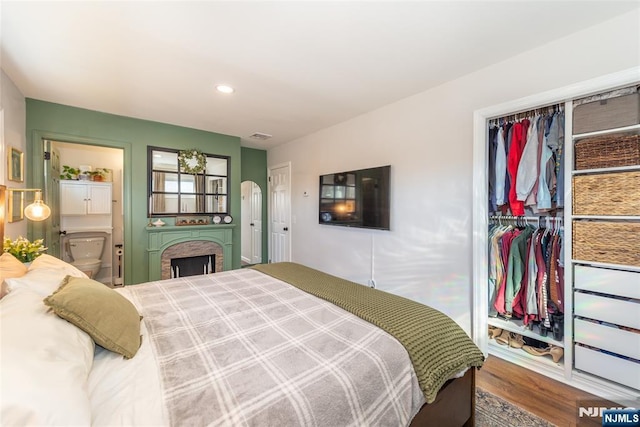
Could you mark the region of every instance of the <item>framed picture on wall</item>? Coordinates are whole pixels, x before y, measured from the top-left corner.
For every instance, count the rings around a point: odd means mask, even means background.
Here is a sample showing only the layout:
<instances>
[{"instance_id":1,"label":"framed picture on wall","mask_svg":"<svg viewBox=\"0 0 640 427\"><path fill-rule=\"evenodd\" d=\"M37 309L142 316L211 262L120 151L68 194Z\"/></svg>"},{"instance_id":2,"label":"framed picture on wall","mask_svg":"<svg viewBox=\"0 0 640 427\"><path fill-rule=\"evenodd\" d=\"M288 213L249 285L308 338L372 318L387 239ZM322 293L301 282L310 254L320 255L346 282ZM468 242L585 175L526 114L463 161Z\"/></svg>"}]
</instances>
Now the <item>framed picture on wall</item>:
<instances>
[{"instance_id":1,"label":"framed picture on wall","mask_svg":"<svg viewBox=\"0 0 640 427\"><path fill-rule=\"evenodd\" d=\"M0 185L0 241L4 241L4 233L5 213L5 202L6 188L4 185Z\"/></svg>"},{"instance_id":2,"label":"framed picture on wall","mask_svg":"<svg viewBox=\"0 0 640 427\"><path fill-rule=\"evenodd\" d=\"M23 152L13 147L9 147L7 155L8 157L8 180L18 182L24 182L24 156Z\"/></svg>"},{"instance_id":3,"label":"framed picture on wall","mask_svg":"<svg viewBox=\"0 0 640 427\"><path fill-rule=\"evenodd\" d=\"M24 199L24 193L16 191L9 191L8 194L7 218L9 223L19 221L23 219Z\"/></svg>"}]
</instances>

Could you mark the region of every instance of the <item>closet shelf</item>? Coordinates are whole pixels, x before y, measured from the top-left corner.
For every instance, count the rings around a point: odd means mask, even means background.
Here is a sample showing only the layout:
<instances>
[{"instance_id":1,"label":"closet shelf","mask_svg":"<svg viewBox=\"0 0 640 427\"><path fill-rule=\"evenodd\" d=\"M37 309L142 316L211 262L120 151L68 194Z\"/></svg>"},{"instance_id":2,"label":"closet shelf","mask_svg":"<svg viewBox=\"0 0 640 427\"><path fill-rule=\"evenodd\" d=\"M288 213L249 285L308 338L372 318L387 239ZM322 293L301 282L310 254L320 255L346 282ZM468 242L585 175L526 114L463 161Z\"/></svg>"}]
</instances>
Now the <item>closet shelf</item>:
<instances>
[{"instance_id":1,"label":"closet shelf","mask_svg":"<svg viewBox=\"0 0 640 427\"><path fill-rule=\"evenodd\" d=\"M576 170L572 171L572 175L579 175L592 174L603 173L618 172L633 171L640 170L640 165L632 165L630 166L625 166L602 168L592 169L588 169Z\"/></svg>"},{"instance_id":2,"label":"closet shelf","mask_svg":"<svg viewBox=\"0 0 640 427\"><path fill-rule=\"evenodd\" d=\"M497 356L505 360L521 365L523 364L528 367L533 368L537 367L542 369L546 375L553 377L555 375L548 375L553 373L562 377L564 370L564 357L557 363L553 362L552 358L548 355L544 356L534 356L521 349L518 349L498 344L491 340L489 343L489 353Z\"/></svg>"},{"instance_id":3,"label":"closet shelf","mask_svg":"<svg viewBox=\"0 0 640 427\"><path fill-rule=\"evenodd\" d=\"M510 331L533 339L560 347L564 347L564 343L553 338L551 334L545 337L529 329L525 326L521 320L505 320L498 318L491 317L487 320L489 325Z\"/></svg>"},{"instance_id":4,"label":"closet shelf","mask_svg":"<svg viewBox=\"0 0 640 427\"><path fill-rule=\"evenodd\" d=\"M573 134L573 140L576 141L576 140L590 137L606 135L618 133L637 131L640 132L640 123L635 125L627 126L623 127L615 128L604 130L585 133L579 134Z\"/></svg>"},{"instance_id":5,"label":"closet shelf","mask_svg":"<svg viewBox=\"0 0 640 427\"><path fill-rule=\"evenodd\" d=\"M629 271L640 272L640 266L605 263L590 261L573 259L570 261L574 264L578 264L596 267L609 268L619 270L624 270Z\"/></svg>"},{"instance_id":6,"label":"closet shelf","mask_svg":"<svg viewBox=\"0 0 640 427\"><path fill-rule=\"evenodd\" d=\"M608 215L610 216L604 215L573 215L572 218L575 219L599 220L607 220L612 221L619 220L623 220L640 221L640 216L622 216Z\"/></svg>"}]
</instances>

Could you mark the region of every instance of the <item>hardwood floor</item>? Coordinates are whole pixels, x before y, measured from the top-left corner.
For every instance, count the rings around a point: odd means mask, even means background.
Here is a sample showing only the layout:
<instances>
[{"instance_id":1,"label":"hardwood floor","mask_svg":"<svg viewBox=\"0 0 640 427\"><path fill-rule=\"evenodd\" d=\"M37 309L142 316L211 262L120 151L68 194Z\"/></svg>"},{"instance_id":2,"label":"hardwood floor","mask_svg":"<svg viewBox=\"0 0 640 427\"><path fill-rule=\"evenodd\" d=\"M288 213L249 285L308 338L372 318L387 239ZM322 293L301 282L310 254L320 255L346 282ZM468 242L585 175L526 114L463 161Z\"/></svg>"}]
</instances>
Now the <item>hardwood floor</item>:
<instances>
[{"instance_id":1,"label":"hardwood floor","mask_svg":"<svg viewBox=\"0 0 640 427\"><path fill-rule=\"evenodd\" d=\"M496 395L544 419L557 426L578 426L592 427L601 426L601 422L583 417L578 425L577 411L578 401L598 398L588 393L551 379L537 373L490 355L476 377L476 385L491 393Z\"/></svg>"}]
</instances>

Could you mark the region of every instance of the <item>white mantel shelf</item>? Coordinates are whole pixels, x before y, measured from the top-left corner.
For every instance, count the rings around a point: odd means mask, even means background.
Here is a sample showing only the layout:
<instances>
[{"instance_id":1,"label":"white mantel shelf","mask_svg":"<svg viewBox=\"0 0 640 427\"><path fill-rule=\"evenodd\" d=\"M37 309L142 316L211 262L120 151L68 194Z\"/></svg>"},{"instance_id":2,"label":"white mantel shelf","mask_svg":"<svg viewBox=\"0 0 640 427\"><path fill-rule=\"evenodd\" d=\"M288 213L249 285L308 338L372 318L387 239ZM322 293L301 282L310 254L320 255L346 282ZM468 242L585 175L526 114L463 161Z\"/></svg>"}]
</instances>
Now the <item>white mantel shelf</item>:
<instances>
[{"instance_id":1,"label":"white mantel shelf","mask_svg":"<svg viewBox=\"0 0 640 427\"><path fill-rule=\"evenodd\" d=\"M149 281L161 280L161 260L162 252L167 248L175 244L197 240L211 241L220 245L223 249L223 263L225 271L232 269L232 233L237 224L211 224L207 225L189 225L183 226L167 225L159 227L145 227L147 234L148 269L149 277Z\"/></svg>"}]
</instances>

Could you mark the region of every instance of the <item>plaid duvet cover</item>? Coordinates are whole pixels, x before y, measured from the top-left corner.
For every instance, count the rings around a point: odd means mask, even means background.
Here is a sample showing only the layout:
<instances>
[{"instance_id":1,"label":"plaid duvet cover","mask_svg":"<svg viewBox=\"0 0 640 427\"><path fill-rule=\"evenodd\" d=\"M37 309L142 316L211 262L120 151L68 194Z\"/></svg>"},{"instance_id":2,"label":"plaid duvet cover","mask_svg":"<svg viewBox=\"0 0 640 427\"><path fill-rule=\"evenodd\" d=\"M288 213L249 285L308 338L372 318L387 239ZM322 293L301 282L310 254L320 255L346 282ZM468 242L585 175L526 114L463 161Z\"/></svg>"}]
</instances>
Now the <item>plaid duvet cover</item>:
<instances>
[{"instance_id":1,"label":"plaid duvet cover","mask_svg":"<svg viewBox=\"0 0 640 427\"><path fill-rule=\"evenodd\" d=\"M340 308L270 276L251 269L241 269L209 275L180 278L132 286L128 289L146 324L153 347L159 366L167 417L171 425L209 426L406 426L425 401L407 353L399 342L381 329Z\"/></svg>"}]
</instances>

